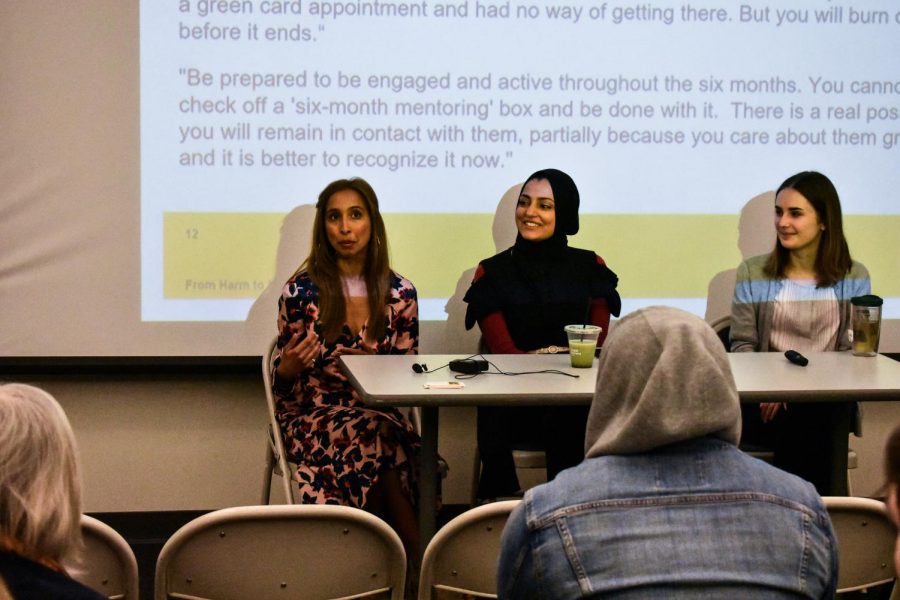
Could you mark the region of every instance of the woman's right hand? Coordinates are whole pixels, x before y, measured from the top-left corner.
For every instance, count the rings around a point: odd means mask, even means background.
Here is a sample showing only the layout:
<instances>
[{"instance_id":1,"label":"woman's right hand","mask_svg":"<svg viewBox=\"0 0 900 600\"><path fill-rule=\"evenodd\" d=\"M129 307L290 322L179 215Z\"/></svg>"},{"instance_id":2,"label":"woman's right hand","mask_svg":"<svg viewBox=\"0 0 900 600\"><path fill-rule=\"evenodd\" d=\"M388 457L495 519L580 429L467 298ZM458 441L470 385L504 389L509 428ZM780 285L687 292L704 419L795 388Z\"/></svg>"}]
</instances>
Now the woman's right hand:
<instances>
[{"instance_id":1,"label":"woman's right hand","mask_svg":"<svg viewBox=\"0 0 900 600\"><path fill-rule=\"evenodd\" d=\"M280 356L281 360L276 370L277 377L284 381L293 381L303 372L313 367L315 359L319 353L319 337L315 332L304 330L299 332L295 332L282 348Z\"/></svg>"}]
</instances>

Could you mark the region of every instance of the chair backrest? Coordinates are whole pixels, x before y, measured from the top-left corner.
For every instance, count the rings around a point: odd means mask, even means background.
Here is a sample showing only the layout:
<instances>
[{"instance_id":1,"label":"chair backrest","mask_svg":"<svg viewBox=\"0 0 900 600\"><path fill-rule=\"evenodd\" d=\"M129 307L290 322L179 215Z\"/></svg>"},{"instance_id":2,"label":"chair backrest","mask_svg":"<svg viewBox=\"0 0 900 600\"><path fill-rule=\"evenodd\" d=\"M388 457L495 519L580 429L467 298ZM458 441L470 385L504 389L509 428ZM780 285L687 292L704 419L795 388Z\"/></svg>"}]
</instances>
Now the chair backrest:
<instances>
[{"instance_id":1,"label":"chair backrest","mask_svg":"<svg viewBox=\"0 0 900 600\"><path fill-rule=\"evenodd\" d=\"M832 522L838 542L839 560L838 592L847 592L887 583L896 579L893 563L894 545L897 537L896 530L889 518L884 503L873 499L852 497L823 497Z\"/></svg>"},{"instance_id":2,"label":"chair backrest","mask_svg":"<svg viewBox=\"0 0 900 600\"><path fill-rule=\"evenodd\" d=\"M730 339L730 315L726 315L715 320L709 323L712 328L716 333L722 342L727 352L731 352Z\"/></svg>"},{"instance_id":3,"label":"chair backrest","mask_svg":"<svg viewBox=\"0 0 900 600\"><path fill-rule=\"evenodd\" d=\"M65 562L63 566L74 579L112 599L137 599L139 589L138 568L135 556L131 548L122 536L111 527L96 519L82 514L81 521L81 528L84 544L80 557L73 562Z\"/></svg>"},{"instance_id":4,"label":"chair backrest","mask_svg":"<svg viewBox=\"0 0 900 600\"><path fill-rule=\"evenodd\" d=\"M496 598L497 582L496 578L501 534L511 512L520 503L518 499L487 504L469 510L453 519L438 531L428 545L423 556L419 586L419 600L431 599L435 591L453 592L483 598Z\"/></svg>"},{"instance_id":5,"label":"chair backrest","mask_svg":"<svg viewBox=\"0 0 900 600\"><path fill-rule=\"evenodd\" d=\"M209 513L186 524L169 539L160 552L155 574L155 593L157 600L183 598L227 600L231 599L385 597L400 600L403 596L406 573L406 556L400 537L381 519L360 509L334 505L275 505L228 508Z\"/></svg>"},{"instance_id":6,"label":"chair backrest","mask_svg":"<svg viewBox=\"0 0 900 600\"><path fill-rule=\"evenodd\" d=\"M294 497L291 482L291 470L287 460L282 436L275 410L275 400L272 387L272 365L277 347L277 335L269 344L262 358L262 373L268 409L269 422L268 433L268 445L269 459L266 467L267 473L264 479L263 504L268 504L268 496L273 466L279 474L286 504L294 504Z\"/></svg>"}]
</instances>

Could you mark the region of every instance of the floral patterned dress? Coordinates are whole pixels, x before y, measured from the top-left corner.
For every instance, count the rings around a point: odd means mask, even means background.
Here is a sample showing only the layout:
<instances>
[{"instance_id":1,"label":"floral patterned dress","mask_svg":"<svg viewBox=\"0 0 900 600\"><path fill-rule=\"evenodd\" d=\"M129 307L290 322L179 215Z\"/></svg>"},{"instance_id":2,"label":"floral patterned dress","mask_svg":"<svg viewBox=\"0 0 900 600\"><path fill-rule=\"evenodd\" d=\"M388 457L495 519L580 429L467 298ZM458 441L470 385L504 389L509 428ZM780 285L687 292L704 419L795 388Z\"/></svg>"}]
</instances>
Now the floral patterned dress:
<instances>
[{"instance_id":1,"label":"floral patterned dress","mask_svg":"<svg viewBox=\"0 0 900 600\"><path fill-rule=\"evenodd\" d=\"M338 366L335 351L341 348L359 348L367 327L366 323L356 334L346 325L335 340L326 342L319 320L320 307L317 288L304 271L287 282L279 302L279 337L274 367L280 363L280 351L286 341L297 331L315 331L320 340L319 351L312 369L304 371L287 390L275 385L276 410L288 457L299 466L292 477L299 483L301 502L306 503L337 504L364 507L368 493L384 470L397 468L404 490L416 505L415 465L421 442L408 420L395 408L364 405ZM392 273L390 296L386 308L388 322L384 336L377 341L377 354L416 354L418 347L418 315L416 290L407 279Z\"/></svg>"}]
</instances>

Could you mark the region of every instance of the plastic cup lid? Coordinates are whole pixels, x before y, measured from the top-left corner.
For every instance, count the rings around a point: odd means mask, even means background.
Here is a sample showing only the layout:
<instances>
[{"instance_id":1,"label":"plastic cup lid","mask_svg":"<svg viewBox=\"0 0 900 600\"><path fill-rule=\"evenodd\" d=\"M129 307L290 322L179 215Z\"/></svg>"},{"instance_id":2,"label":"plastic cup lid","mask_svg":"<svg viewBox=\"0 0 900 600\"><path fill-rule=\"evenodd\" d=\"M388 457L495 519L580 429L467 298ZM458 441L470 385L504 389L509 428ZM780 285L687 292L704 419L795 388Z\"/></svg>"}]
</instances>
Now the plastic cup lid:
<instances>
[{"instance_id":1,"label":"plastic cup lid","mask_svg":"<svg viewBox=\"0 0 900 600\"><path fill-rule=\"evenodd\" d=\"M864 295L851 298L851 302L854 306L871 307L879 307L883 305L883 300L881 297L874 295Z\"/></svg>"}]
</instances>

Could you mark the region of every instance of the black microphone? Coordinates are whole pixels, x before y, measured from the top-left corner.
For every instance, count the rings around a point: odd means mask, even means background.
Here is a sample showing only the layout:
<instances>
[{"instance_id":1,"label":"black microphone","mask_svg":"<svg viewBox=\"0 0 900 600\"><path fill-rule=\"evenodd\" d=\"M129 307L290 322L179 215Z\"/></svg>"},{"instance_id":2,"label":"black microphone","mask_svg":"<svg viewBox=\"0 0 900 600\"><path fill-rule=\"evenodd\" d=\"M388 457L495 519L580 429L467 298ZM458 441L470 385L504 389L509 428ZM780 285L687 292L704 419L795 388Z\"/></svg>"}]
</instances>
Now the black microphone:
<instances>
[{"instance_id":1,"label":"black microphone","mask_svg":"<svg viewBox=\"0 0 900 600\"><path fill-rule=\"evenodd\" d=\"M809 363L808 359L798 352L794 350L787 350L784 354L787 359L792 363L799 366L804 367Z\"/></svg>"},{"instance_id":2,"label":"black microphone","mask_svg":"<svg viewBox=\"0 0 900 600\"><path fill-rule=\"evenodd\" d=\"M450 371L466 374L477 374L488 370L489 366L486 360L467 358L469 359L452 360L449 364Z\"/></svg>"}]
</instances>

